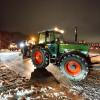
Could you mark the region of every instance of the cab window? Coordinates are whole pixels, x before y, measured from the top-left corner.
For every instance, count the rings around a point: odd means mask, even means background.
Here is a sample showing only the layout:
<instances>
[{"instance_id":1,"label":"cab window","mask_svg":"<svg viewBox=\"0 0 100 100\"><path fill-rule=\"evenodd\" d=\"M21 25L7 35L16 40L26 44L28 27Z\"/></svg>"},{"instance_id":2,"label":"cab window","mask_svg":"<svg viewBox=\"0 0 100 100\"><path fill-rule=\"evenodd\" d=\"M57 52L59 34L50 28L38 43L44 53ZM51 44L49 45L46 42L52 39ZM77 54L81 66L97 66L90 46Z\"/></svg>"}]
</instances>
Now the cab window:
<instances>
[{"instance_id":1,"label":"cab window","mask_svg":"<svg viewBox=\"0 0 100 100\"><path fill-rule=\"evenodd\" d=\"M39 44L41 44L45 43L45 34L44 33L40 33L39 38Z\"/></svg>"},{"instance_id":2,"label":"cab window","mask_svg":"<svg viewBox=\"0 0 100 100\"><path fill-rule=\"evenodd\" d=\"M55 40L54 34L51 30L51 32L46 32L46 41L49 43L56 41Z\"/></svg>"}]
</instances>

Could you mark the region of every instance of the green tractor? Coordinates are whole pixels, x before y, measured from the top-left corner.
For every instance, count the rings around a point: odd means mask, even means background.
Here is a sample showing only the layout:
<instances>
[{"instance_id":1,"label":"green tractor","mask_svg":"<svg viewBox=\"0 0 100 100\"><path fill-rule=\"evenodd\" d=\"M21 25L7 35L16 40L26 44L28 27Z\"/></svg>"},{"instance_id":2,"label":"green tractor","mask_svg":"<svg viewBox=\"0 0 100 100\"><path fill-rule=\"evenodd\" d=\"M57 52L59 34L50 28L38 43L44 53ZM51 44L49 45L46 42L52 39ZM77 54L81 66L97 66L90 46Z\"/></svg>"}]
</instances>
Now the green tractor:
<instances>
[{"instance_id":1,"label":"green tractor","mask_svg":"<svg viewBox=\"0 0 100 100\"><path fill-rule=\"evenodd\" d=\"M52 63L58 66L62 73L69 79L73 81L80 81L86 78L87 74L88 74L89 70L88 68L90 63L90 59L88 54L89 48L89 46L85 44L81 44L73 42L74 43L69 43L65 41L64 42L63 36L63 32L62 30L52 29L50 30L48 30L40 32L39 33L38 43L33 47L32 54L32 61L35 67L38 68L44 68L48 66L50 62L51 63Z\"/></svg>"}]
</instances>

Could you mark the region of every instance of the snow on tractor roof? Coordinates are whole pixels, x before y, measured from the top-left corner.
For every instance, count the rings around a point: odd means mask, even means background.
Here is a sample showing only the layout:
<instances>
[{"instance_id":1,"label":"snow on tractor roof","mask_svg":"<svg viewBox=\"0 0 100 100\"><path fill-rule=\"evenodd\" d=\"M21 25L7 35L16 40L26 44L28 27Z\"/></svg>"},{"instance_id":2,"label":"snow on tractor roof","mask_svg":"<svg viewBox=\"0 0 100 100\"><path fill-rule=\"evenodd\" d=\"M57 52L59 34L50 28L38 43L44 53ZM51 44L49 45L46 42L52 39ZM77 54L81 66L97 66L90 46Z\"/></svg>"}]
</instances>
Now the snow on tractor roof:
<instances>
[{"instance_id":1,"label":"snow on tractor roof","mask_svg":"<svg viewBox=\"0 0 100 100\"><path fill-rule=\"evenodd\" d=\"M65 31L60 29L56 27L52 29L50 29L44 30L37 33L42 33L48 31L55 31L63 34L64 32Z\"/></svg>"}]
</instances>

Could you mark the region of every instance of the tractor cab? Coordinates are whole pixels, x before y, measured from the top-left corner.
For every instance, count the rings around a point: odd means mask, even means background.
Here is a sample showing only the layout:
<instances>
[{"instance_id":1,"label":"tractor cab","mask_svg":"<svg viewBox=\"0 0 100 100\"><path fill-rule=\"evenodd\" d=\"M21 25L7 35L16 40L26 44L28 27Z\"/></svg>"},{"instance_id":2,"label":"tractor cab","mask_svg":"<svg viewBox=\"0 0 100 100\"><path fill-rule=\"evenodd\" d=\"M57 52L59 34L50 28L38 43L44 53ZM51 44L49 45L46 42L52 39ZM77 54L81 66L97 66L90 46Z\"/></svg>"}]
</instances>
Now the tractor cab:
<instances>
[{"instance_id":1,"label":"tractor cab","mask_svg":"<svg viewBox=\"0 0 100 100\"><path fill-rule=\"evenodd\" d=\"M50 57L55 59L59 54L59 44L63 43L64 39L63 40L63 35L60 31L52 30L49 30L41 32L39 34L39 42L37 43L41 44L45 44L45 47L48 48L49 51L51 55L52 56Z\"/></svg>"},{"instance_id":2,"label":"tractor cab","mask_svg":"<svg viewBox=\"0 0 100 100\"><path fill-rule=\"evenodd\" d=\"M49 30L47 31L39 32L39 43L38 41L39 44L50 43L62 43L63 41L63 34L58 31L53 30Z\"/></svg>"}]
</instances>

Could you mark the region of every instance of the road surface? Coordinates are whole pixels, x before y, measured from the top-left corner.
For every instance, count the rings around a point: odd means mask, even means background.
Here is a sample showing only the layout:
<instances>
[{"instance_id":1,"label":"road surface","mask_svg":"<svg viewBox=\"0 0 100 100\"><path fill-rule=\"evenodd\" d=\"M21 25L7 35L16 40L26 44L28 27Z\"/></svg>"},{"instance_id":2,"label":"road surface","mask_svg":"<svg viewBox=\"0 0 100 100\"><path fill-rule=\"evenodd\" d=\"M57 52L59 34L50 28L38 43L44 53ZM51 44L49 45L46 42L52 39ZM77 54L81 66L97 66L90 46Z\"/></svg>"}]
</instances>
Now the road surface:
<instances>
[{"instance_id":1,"label":"road surface","mask_svg":"<svg viewBox=\"0 0 100 100\"><path fill-rule=\"evenodd\" d=\"M67 91L67 96L74 99L70 99L72 100L75 100L75 96L76 98L80 98L78 96L82 95L85 99L92 100L100 100L100 72L96 71L95 70L90 72L88 76L84 81L77 83L73 84L72 82L71 85L71 86L69 90L66 89L69 88L67 84L65 83L69 83L68 82L59 70L55 69L57 68L51 64L46 68L48 70L42 70L42 72L36 69L35 68L33 64L32 63L31 59L27 58L29 59L24 59L23 61L22 56L20 53L16 52L10 52L6 53L0 53L1 61L0 59L0 64L3 65L3 64L9 68L5 71L10 72L7 70L10 69L15 71L11 73L13 74L14 72L19 73L20 73L20 75L24 76L31 80L33 83L31 84L35 84L37 83L41 88L41 86L44 87L49 85L53 86L54 89L56 86L58 90L58 87L61 91L59 84L59 81L61 86L61 84L66 88L64 88L65 90L63 91ZM98 60L99 62L100 58L99 56L97 57L92 58L92 61L96 61ZM100 65L97 65L93 68L96 69L98 68L99 71ZM81 98L82 99L76 99L79 100L85 100ZM5 72L3 73L7 74ZM9 74L5 75L8 76L8 75ZM3 77L7 78L4 76L3 76ZM71 93L71 94L69 93L70 91ZM40 95L39 93L38 95ZM50 73L51 72L53 73ZM54 92L55 94L55 91ZM69 96L70 95L72 96Z\"/></svg>"}]
</instances>

